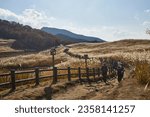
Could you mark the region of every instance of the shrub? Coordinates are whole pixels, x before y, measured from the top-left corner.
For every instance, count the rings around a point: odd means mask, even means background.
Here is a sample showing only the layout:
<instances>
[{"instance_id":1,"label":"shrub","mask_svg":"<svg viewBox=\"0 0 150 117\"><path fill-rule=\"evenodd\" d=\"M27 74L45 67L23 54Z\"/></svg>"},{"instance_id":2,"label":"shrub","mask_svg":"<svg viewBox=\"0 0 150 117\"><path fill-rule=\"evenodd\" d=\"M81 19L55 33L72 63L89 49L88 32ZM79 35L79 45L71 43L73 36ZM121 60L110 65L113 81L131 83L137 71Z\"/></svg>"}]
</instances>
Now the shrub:
<instances>
[{"instance_id":1,"label":"shrub","mask_svg":"<svg viewBox=\"0 0 150 117\"><path fill-rule=\"evenodd\" d=\"M137 61L135 65L135 78L137 79L140 84L147 84L150 80L150 66L147 61Z\"/></svg>"}]
</instances>

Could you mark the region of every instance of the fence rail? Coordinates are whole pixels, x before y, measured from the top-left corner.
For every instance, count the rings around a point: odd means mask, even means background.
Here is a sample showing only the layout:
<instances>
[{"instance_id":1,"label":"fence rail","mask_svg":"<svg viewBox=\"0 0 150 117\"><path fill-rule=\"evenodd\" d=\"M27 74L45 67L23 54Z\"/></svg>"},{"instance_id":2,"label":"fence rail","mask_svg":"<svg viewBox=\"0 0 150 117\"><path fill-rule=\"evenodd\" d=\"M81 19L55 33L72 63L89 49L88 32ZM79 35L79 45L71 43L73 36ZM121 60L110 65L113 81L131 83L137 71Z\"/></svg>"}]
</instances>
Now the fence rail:
<instances>
[{"instance_id":1,"label":"fence rail","mask_svg":"<svg viewBox=\"0 0 150 117\"><path fill-rule=\"evenodd\" d=\"M98 68L69 68L71 67L65 68L56 68L58 67L51 68L41 69L37 67L31 70L23 71L10 70L10 73L0 74L0 88L10 88L13 92L16 88L17 85L18 87L18 83L22 83L27 84L27 82L32 81L32 83L35 83L35 85L39 85L42 79L47 79L52 80L52 83L55 84L59 81L57 80L63 78L62 77L69 81L73 80L73 78L78 78L80 82L82 82L84 78L85 79L90 83L90 77L92 77L91 79L95 79L97 74L97 76L100 76L100 69ZM60 76L61 78L59 78Z\"/></svg>"}]
</instances>

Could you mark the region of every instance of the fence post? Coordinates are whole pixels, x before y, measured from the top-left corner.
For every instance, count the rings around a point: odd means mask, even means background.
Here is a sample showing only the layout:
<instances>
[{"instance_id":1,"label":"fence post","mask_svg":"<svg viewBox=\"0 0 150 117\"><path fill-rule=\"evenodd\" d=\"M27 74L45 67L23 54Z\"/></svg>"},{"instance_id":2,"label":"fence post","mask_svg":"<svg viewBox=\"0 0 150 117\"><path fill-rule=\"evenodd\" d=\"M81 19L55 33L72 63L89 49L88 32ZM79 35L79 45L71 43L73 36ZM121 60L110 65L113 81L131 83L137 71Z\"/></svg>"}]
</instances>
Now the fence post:
<instances>
[{"instance_id":1,"label":"fence post","mask_svg":"<svg viewBox=\"0 0 150 117\"><path fill-rule=\"evenodd\" d=\"M68 67L68 81L71 81L71 74L70 67Z\"/></svg>"},{"instance_id":2,"label":"fence post","mask_svg":"<svg viewBox=\"0 0 150 117\"><path fill-rule=\"evenodd\" d=\"M39 85L39 68L37 66L35 69L35 81L36 85Z\"/></svg>"},{"instance_id":3,"label":"fence post","mask_svg":"<svg viewBox=\"0 0 150 117\"><path fill-rule=\"evenodd\" d=\"M82 68L78 67L78 75L80 83L82 83L81 74L81 69Z\"/></svg>"},{"instance_id":4,"label":"fence post","mask_svg":"<svg viewBox=\"0 0 150 117\"><path fill-rule=\"evenodd\" d=\"M98 70L98 77L100 77L100 68L96 69Z\"/></svg>"},{"instance_id":5,"label":"fence post","mask_svg":"<svg viewBox=\"0 0 150 117\"><path fill-rule=\"evenodd\" d=\"M57 82L57 67L53 67L53 82L51 83L56 84Z\"/></svg>"},{"instance_id":6,"label":"fence post","mask_svg":"<svg viewBox=\"0 0 150 117\"><path fill-rule=\"evenodd\" d=\"M11 71L11 89L13 92L16 88L16 81L15 83L16 79L15 74L15 70L13 68Z\"/></svg>"},{"instance_id":7,"label":"fence post","mask_svg":"<svg viewBox=\"0 0 150 117\"><path fill-rule=\"evenodd\" d=\"M95 81L95 68L93 68L93 77Z\"/></svg>"},{"instance_id":8,"label":"fence post","mask_svg":"<svg viewBox=\"0 0 150 117\"><path fill-rule=\"evenodd\" d=\"M87 78L88 83L90 84L89 73L89 68L86 68L86 72Z\"/></svg>"}]
</instances>

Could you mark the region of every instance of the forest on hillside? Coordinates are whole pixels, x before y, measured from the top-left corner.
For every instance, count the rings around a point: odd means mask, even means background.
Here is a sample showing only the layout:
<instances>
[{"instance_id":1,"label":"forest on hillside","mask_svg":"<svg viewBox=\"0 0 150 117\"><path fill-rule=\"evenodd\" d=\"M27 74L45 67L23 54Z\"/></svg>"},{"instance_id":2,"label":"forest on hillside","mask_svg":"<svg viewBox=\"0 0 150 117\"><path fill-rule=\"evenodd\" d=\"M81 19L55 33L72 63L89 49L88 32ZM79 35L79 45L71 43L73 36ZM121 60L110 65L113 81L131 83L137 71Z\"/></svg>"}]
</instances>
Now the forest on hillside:
<instances>
[{"instance_id":1,"label":"forest on hillside","mask_svg":"<svg viewBox=\"0 0 150 117\"><path fill-rule=\"evenodd\" d=\"M5 39L15 39L15 41L12 45L12 48L17 49L28 50L32 50L37 51L47 49L53 46L56 46L60 44L60 39L52 35L42 31L38 29L34 29L27 25L23 25L15 22L10 22L5 20L1 20L0 18L0 38Z\"/></svg>"}]
</instances>

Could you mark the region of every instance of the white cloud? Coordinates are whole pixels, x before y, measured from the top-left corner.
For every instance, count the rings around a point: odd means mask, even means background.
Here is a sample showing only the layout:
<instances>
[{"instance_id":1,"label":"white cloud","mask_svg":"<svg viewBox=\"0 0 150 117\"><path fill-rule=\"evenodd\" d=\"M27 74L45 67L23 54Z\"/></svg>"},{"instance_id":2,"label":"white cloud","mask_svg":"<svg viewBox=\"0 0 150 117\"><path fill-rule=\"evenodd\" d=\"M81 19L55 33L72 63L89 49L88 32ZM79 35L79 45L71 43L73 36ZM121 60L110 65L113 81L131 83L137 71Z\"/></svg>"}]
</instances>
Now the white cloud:
<instances>
[{"instance_id":1,"label":"white cloud","mask_svg":"<svg viewBox=\"0 0 150 117\"><path fill-rule=\"evenodd\" d=\"M143 26L149 27L150 25L150 21L144 21L143 24Z\"/></svg>"},{"instance_id":2,"label":"white cloud","mask_svg":"<svg viewBox=\"0 0 150 117\"><path fill-rule=\"evenodd\" d=\"M25 25L29 25L35 28L40 28L44 25L48 25L49 23L49 25L54 22L55 18L53 17L47 17L45 13L44 12L40 12L34 9L26 9L21 13L23 14L19 14L19 15L12 12L8 10L4 9L1 9L0 7L0 18L3 19L11 21L15 21L21 23Z\"/></svg>"},{"instance_id":3,"label":"white cloud","mask_svg":"<svg viewBox=\"0 0 150 117\"><path fill-rule=\"evenodd\" d=\"M129 36L133 36L131 35L133 34L127 31L116 30L116 32L115 30L113 34L118 38L128 38Z\"/></svg>"},{"instance_id":4,"label":"white cloud","mask_svg":"<svg viewBox=\"0 0 150 117\"><path fill-rule=\"evenodd\" d=\"M12 12L11 11L0 8L0 18L3 19L8 20L12 20L16 21L17 20L18 22L19 16Z\"/></svg>"},{"instance_id":5,"label":"white cloud","mask_svg":"<svg viewBox=\"0 0 150 117\"><path fill-rule=\"evenodd\" d=\"M148 10L144 10L145 13L150 13L150 9L146 9Z\"/></svg>"},{"instance_id":6,"label":"white cloud","mask_svg":"<svg viewBox=\"0 0 150 117\"><path fill-rule=\"evenodd\" d=\"M40 28L44 25L50 25L51 23L51 22L55 21L55 18L53 17L47 17L45 13L43 12L36 11L35 9L25 9L21 15L20 16L20 22L22 22L24 24L31 25L31 26L36 28Z\"/></svg>"},{"instance_id":7,"label":"white cloud","mask_svg":"<svg viewBox=\"0 0 150 117\"><path fill-rule=\"evenodd\" d=\"M25 25L29 25L35 28L40 28L44 26L51 27L61 28L66 29L79 34L87 35L91 36L95 36L99 37L108 41L111 41L120 39L135 38L139 38L144 37L144 31L139 33L140 32L125 30L124 28L112 26L108 26L92 27L82 27L78 24L73 23L75 22L67 21L62 19L58 19L54 17L50 16L47 16L45 12L41 11L38 11L33 8L31 9L25 9L21 14L17 14L9 10L0 8L0 18L3 19L11 21L15 21ZM147 25L150 24L150 22L149 21L145 21L144 23L143 21L143 25ZM145 12L149 12L149 10L148 10ZM135 18L137 18L136 16Z\"/></svg>"},{"instance_id":8,"label":"white cloud","mask_svg":"<svg viewBox=\"0 0 150 117\"><path fill-rule=\"evenodd\" d=\"M100 34L105 35L105 28L104 31L100 31L104 29L95 28L94 26L94 28L90 28L80 27L80 26L73 23L69 21L59 20L53 17L49 17L44 13L46 12L40 12L34 9L26 9L20 14L16 14L8 10L4 9L0 9L0 18L3 19L11 21L15 21L25 25L29 25L35 28L40 28L44 26L50 27L63 28L80 34L89 35L93 35L101 37L105 37L100 35Z\"/></svg>"}]
</instances>

